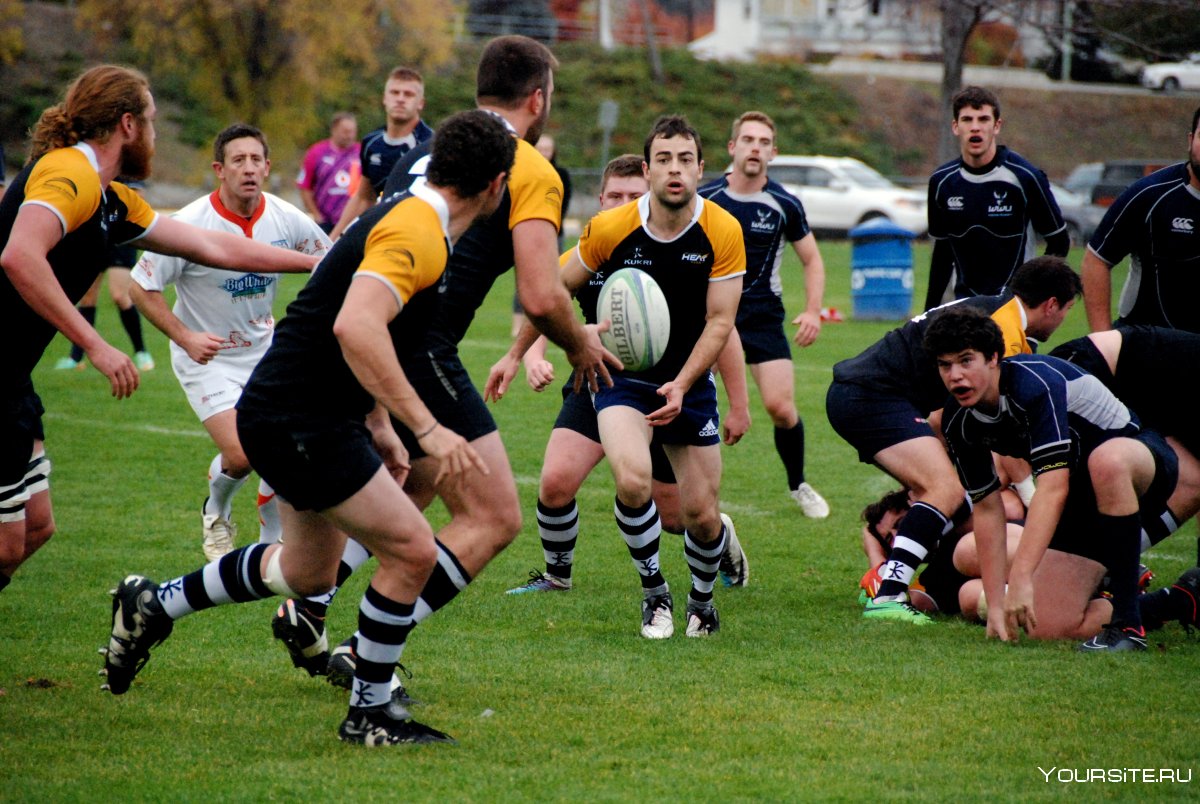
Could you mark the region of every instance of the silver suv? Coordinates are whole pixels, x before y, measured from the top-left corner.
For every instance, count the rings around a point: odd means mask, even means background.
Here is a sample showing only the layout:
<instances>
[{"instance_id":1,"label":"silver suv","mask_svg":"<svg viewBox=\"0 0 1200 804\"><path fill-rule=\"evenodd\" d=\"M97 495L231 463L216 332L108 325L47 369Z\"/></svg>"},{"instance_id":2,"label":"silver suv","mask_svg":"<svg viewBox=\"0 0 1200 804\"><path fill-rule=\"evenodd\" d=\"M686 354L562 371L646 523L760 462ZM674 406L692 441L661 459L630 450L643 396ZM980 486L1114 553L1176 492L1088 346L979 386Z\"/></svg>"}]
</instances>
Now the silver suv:
<instances>
[{"instance_id":1,"label":"silver suv","mask_svg":"<svg viewBox=\"0 0 1200 804\"><path fill-rule=\"evenodd\" d=\"M927 231L926 193L900 187L866 164L854 158L841 157L779 155L769 164L768 176L783 185L803 202L810 227L816 230L843 233L872 218L884 217L919 235Z\"/></svg>"}]
</instances>

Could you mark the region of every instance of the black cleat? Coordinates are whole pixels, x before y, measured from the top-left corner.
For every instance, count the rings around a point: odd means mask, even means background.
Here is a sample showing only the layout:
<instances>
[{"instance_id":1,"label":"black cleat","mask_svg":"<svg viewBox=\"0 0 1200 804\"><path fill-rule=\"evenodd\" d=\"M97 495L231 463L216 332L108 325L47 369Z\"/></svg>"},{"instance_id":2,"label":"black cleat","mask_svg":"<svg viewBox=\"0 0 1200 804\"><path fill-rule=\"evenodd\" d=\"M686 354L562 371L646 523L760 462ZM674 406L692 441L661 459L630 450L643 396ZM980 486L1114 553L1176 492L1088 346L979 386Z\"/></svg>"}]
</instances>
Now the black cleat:
<instances>
[{"instance_id":1,"label":"black cleat","mask_svg":"<svg viewBox=\"0 0 1200 804\"><path fill-rule=\"evenodd\" d=\"M707 637L717 632L720 627L719 617L715 608L711 603L705 606L694 606L689 603L686 612L687 621L685 633L687 637Z\"/></svg>"},{"instance_id":2,"label":"black cleat","mask_svg":"<svg viewBox=\"0 0 1200 804\"><path fill-rule=\"evenodd\" d=\"M109 591L113 599L111 635L108 646L100 651L105 657L105 667L99 672L108 679L100 688L118 696L128 690L134 678L148 661L150 649L164 641L172 633L173 621L164 611L155 594L157 583L138 575L129 575L114 589Z\"/></svg>"},{"instance_id":3,"label":"black cleat","mask_svg":"<svg viewBox=\"0 0 1200 804\"><path fill-rule=\"evenodd\" d=\"M1186 628L1200 627L1200 567L1195 567L1184 572L1172 586L1173 594L1176 590L1186 596L1187 601L1183 606L1183 612L1178 621Z\"/></svg>"},{"instance_id":4,"label":"black cleat","mask_svg":"<svg viewBox=\"0 0 1200 804\"><path fill-rule=\"evenodd\" d=\"M1104 628L1101 633L1081 644L1079 648L1080 652L1091 653L1139 652L1147 650L1147 642L1143 628L1124 627L1110 622Z\"/></svg>"},{"instance_id":5,"label":"black cleat","mask_svg":"<svg viewBox=\"0 0 1200 804\"><path fill-rule=\"evenodd\" d=\"M334 649L329 656L325 672L326 678L331 685L348 690L352 689L357 663L356 652L357 636L352 635ZM392 681L392 702L405 706L418 705L419 703L409 695L398 675L394 674ZM401 664L397 664L397 670L411 680L412 674Z\"/></svg>"},{"instance_id":6,"label":"black cleat","mask_svg":"<svg viewBox=\"0 0 1200 804\"><path fill-rule=\"evenodd\" d=\"M407 743L420 744L443 742L457 743L451 736L413 720L404 707L391 703L381 707L364 708L351 706L346 718L339 727L338 735L342 741L370 746L387 746Z\"/></svg>"},{"instance_id":7,"label":"black cleat","mask_svg":"<svg viewBox=\"0 0 1200 804\"><path fill-rule=\"evenodd\" d=\"M272 630L274 637L282 642L288 651L294 666L303 669L311 676L325 675L330 658L324 620L312 614L303 606L303 601L288 599L282 603L272 619Z\"/></svg>"}]
</instances>

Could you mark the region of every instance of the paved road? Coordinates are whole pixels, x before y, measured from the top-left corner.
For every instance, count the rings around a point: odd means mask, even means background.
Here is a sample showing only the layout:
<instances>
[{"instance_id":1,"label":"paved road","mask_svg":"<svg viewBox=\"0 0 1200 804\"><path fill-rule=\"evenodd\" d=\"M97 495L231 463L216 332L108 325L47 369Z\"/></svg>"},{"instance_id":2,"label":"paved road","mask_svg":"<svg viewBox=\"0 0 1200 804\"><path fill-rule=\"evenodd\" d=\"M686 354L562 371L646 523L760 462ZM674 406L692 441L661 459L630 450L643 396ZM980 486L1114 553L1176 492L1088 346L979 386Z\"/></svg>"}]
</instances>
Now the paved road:
<instances>
[{"instance_id":1,"label":"paved road","mask_svg":"<svg viewBox=\"0 0 1200 804\"><path fill-rule=\"evenodd\" d=\"M1062 92L1083 92L1116 95L1144 95L1153 92L1137 85L1102 83L1066 82L1052 80L1042 72L1025 69L966 65L964 69L964 83L995 87L1007 87ZM824 65L809 65L814 73L826 75L861 75L869 77L882 77L924 81L939 83L942 75L942 65L934 63L850 59L839 57Z\"/></svg>"}]
</instances>

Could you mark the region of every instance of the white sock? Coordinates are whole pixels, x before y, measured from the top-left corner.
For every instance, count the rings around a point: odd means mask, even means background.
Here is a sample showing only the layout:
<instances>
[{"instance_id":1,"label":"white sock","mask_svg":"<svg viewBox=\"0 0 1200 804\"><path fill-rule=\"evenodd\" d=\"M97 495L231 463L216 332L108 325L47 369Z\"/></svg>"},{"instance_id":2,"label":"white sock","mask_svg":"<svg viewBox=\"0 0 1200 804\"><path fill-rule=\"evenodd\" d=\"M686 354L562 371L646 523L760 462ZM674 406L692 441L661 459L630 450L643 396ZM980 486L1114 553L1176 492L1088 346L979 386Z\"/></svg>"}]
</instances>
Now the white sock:
<instances>
[{"instance_id":1,"label":"white sock","mask_svg":"<svg viewBox=\"0 0 1200 804\"><path fill-rule=\"evenodd\" d=\"M233 497L246 481L248 477L236 478L229 476L222 471L222 456L218 453L214 458L209 467L209 498L205 506L205 514L215 514L225 520L230 520Z\"/></svg>"},{"instance_id":2,"label":"white sock","mask_svg":"<svg viewBox=\"0 0 1200 804\"><path fill-rule=\"evenodd\" d=\"M258 489L257 507L260 524L260 543L269 544L279 542L282 535L282 531L277 499L274 491L266 481L260 479Z\"/></svg>"}]
</instances>

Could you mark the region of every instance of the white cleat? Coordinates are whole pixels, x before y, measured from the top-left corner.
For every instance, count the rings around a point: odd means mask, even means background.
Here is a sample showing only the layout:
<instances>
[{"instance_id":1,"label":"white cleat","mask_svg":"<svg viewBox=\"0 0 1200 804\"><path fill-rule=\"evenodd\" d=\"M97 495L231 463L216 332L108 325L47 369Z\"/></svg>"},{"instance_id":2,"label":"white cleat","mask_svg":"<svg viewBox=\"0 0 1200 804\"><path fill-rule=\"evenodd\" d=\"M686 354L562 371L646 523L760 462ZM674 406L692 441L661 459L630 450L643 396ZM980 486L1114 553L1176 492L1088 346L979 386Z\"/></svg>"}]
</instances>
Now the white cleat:
<instances>
[{"instance_id":1,"label":"white cleat","mask_svg":"<svg viewBox=\"0 0 1200 804\"><path fill-rule=\"evenodd\" d=\"M641 636L648 639L668 639L674 634L673 613L673 602L669 592L644 599L642 605L642 621Z\"/></svg>"},{"instance_id":2,"label":"white cleat","mask_svg":"<svg viewBox=\"0 0 1200 804\"><path fill-rule=\"evenodd\" d=\"M207 560L212 561L216 560L235 549L236 527L232 522L215 515L204 514L202 518L203 522L203 550Z\"/></svg>"},{"instance_id":3,"label":"white cleat","mask_svg":"<svg viewBox=\"0 0 1200 804\"><path fill-rule=\"evenodd\" d=\"M821 495L808 483L804 482L796 489L789 493L800 506L805 516L816 519L822 519L828 517L830 513L829 505Z\"/></svg>"},{"instance_id":4,"label":"white cleat","mask_svg":"<svg viewBox=\"0 0 1200 804\"><path fill-rule=\"evenodd\" d=\"M731 518L726 514L722 512L720 518L726 529L726 545L719 564L719 575L725 587L743 587L748 584L749 576L749 562L737 536L735 528Z\"/></svg>"}]
</instances>

